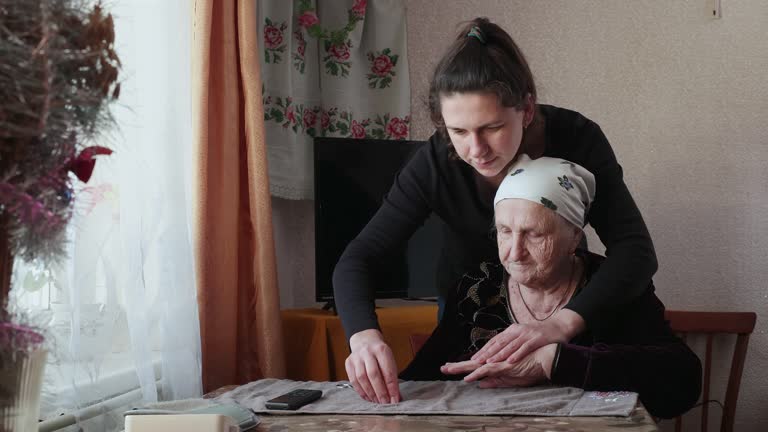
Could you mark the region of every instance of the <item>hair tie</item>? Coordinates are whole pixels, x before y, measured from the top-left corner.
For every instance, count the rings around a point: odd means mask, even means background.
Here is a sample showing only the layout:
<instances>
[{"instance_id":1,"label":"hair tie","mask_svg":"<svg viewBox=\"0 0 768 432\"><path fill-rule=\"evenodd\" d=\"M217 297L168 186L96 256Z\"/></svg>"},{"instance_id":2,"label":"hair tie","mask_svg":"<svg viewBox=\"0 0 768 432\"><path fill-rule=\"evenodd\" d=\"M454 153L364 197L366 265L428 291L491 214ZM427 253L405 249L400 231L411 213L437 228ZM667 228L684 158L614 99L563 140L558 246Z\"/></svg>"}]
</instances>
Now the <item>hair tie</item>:
<instances>
[{"instance_id":1,"label":"hair tie","mask_svg":"<svg viewBox=\"0 0 768 432\"><path fill-rule=\"evenodd\" d=\"M486 42L482 32L478 26L472 26L470 30L467 34L466 37L474 37L479 40L482 44L485 44Z\"/></svg>"}]
</instances>

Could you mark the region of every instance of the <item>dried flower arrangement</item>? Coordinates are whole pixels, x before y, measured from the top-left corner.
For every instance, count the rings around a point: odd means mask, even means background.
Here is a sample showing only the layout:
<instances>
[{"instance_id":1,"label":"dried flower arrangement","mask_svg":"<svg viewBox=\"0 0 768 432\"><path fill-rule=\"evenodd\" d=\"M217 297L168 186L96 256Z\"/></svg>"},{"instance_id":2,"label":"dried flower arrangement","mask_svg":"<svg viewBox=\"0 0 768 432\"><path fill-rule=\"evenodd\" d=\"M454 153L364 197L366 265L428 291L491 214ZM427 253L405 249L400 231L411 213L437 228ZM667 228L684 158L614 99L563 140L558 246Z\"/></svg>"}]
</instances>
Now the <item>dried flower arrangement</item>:
<instances>
[{"instance_id":1,"label":"dried flower arrangement","mask_svg":"<svg viewBox=\"0 0 768 432\"><path fill-rule=\"evenodd\" d=\"M64 232L71 215L74 189L70 172L84 182L88 181L95 164L94 156L112 152L103 146L88 146L100 131L111 125L112 120L107 107L119 94L118 71L120 64L113 47L114 29L111 15L104 13L100 3L88 8L82 0L0 0L0 56L3 60L0 69L0 188L0 229L7 245L6 254L28 260L38 258L46 261L60 259L64 254ZM0 292L0 300L7 300L7 292Z\"/></svg>"},{"instance_id":2,"label":"dried flower arrangement","mask_svg":"<svg viewBox=\"0 0 768 432\"><path fill-rule=\"evenodd\" d=\"M63 258L65 253L65 230L72 213L75 189L73 174L82 182L88 182L95 164L94 156L111 154L111 149L93 144L99 133L114 124L107 106L119 96L118 74L120 63L114 48L114 27L111 15L105 13L99 2L80 0L0 0L0 135L0 368L14 361L17 356L38 348L43 342L40 332L14 320L7 310L13 257L50 262ZM0 390L0 407L5 396Z\"/></svg>"}]
</instances>

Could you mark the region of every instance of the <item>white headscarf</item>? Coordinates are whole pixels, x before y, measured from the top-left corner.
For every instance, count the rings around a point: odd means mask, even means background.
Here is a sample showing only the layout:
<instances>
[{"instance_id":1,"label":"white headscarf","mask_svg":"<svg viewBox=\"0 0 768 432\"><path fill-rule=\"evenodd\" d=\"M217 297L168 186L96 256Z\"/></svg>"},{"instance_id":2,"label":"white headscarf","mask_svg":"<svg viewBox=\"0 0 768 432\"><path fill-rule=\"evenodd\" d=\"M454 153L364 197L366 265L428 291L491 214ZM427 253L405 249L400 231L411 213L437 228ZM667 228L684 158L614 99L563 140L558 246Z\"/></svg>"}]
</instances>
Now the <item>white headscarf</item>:
<instances>
[{"instance_id":1,"label":"white headscarf","mask_svg":"<svg viewBox=\"0 0 768 432\"><path fill-rule=\"evenodd\" d=\"M544 157L533 160L526 154L521 154L515 163L511 166L496 193L494 201L494 208L501 200L518 198L529 200L551 209L577 227L582 229L586 224L586 216L595 195L595 176L582 166L563 159Z\"/></svg>"}]
</instances>

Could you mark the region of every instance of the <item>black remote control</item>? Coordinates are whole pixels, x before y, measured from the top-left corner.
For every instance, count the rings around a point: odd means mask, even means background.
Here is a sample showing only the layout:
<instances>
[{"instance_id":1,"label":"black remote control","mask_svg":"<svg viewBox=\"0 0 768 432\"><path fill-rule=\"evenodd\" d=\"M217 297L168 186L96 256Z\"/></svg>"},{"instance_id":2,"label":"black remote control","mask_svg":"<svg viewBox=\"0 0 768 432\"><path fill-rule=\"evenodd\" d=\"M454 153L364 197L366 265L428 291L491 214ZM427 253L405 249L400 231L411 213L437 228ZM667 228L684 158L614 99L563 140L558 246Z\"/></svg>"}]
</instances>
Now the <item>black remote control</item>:
<instances>
[{"instance_id":1,"label":"black remote control","mask_svg":"<svg viewBox=\"0 0 768 432\"><path fill-rule=\"evenodd\" d=\"M318 390L301 389L297 389L267 401L265 405L267 409L278 410L295 410L318 399L322 396L322 391Z\"/></svg>"}]
</instances>

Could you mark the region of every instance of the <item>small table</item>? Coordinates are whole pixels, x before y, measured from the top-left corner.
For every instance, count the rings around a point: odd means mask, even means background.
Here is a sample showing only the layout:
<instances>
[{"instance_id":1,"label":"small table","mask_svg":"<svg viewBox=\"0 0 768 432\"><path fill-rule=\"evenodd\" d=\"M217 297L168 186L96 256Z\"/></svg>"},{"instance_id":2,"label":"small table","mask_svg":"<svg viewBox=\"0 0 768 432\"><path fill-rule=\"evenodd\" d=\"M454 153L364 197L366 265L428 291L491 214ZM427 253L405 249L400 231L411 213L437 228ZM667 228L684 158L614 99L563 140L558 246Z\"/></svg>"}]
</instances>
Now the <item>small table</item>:
<instances>
[{"instance_id":1,"label":"small table","mask_svg":"<svg viewBox=\"0 0 768 432\"><path fill-rule=\"evenodd\" d=\"M329 311L315 308L284 310L280 312L283 326L283 339L286 362L286 378L299 381L343 381L348 379L344 363L350 353L345 334L338 316ZM392 349L399 372L405 367L413 357L409 337L413 334L431 334L437 324L437 305L421 305L417 306L384 307L375 309L385 341Z\"/></svg>"},{"instance_id":2,"label":"small table","mask_svg":"<svg viewBox=\"0 0 768 432\"><path fill-rule=\"evenodd\" d=\"M511 431L614 432L647 432L658 431L655 421L639 403L629 417L539 417L517 416L422 416L397 415L393 416L365 415L259 415L261 422L254 431L263 432L294 431L309 432L334 430L339 432L430 431L491 431L502 432Z\"/></svg>"}]
</instances>

